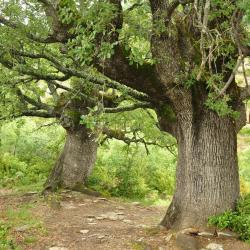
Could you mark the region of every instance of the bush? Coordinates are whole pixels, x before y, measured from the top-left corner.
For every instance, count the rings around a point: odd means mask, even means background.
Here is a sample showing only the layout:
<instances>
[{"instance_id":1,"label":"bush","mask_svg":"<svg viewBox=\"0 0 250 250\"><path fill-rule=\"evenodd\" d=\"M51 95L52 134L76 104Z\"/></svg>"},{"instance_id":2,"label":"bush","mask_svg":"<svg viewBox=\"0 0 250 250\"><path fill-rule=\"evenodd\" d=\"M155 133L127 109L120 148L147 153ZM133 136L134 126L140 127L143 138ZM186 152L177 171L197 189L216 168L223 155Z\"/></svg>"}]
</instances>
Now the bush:
<instances>
[{"instance_id":1,"label":"bush","mask_svg":"<svg viewBox=\"0 0 250 250\"><path fill-rule=\"evenodd\" d=\"M39 119L28 120L26 119L22 119L7 123L5 123L0 129L0 134L1 138L0 145L0 186L11 188L15 186L22 186L34 184L40 184L44 182L48 175L51 168L52 167L64 141L64 134L62 129L57 126L47 127L43 129L39 128L45 124Z\"/></svg>"},{"instance_id":2,"label":"bush","mask_svg":"<svg viewBox=\"0 0 250 250\"><path fill-rule=\"evenodd\" d=\"M36 159L36 161L34 165L26 164L28 163L22 161L15 156L12 155L8 153L4 153L3 155L0 155L0 179L2 179L0 186L6 187L10 187L24 185L29 185L31 184L40 182L45 180L50 168L50 165L48 165L48 162L44 162L39 159Z\"/></svg>"},{"instance_id":3,"label":"bush","mask_svg":"<svg viewBox=\"0 0 250 250\"><path fill-rule=\"evenodd\" d=\"M103 193L113 196L121 196L129 198L145 198L147 195L155 197L162 194L172 194L174 186L175 157L171 155L165 150L160 149L156 147L149 147L150 152L147 156L144 146L134 145L129 146L121 142L116 141L112 141L109 145L103 146L99 148L97 162L92 174L89 178L88 182L88 186Z\"/></svg>"},{"instance_id":4,"label":"bush","mask_svg":"<svg viewBox=\"0 0 250 250\"><path fill-rule=\"evenodd\" d=\"M209 220L209 225L214 225L221 229L223 229L227 228L239 234L241 239L250 243L250 194L247 195L240 199L237 206L236 211L228 211L220 215L211 217Z\"/></svg>"}]
</instances>

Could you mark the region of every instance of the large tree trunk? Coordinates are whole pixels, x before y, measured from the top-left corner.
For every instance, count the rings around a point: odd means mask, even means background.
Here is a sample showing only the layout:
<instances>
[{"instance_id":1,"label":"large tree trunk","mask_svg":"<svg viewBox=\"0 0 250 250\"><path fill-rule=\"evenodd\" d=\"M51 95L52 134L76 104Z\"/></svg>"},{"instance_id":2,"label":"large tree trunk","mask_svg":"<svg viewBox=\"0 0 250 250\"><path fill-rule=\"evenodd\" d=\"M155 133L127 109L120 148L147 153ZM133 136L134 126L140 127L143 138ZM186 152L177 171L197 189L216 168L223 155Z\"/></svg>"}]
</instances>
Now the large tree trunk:
<instances>
[{"instance_id":1,"label":"large tree trunk","mask_svg":"<svg viewBox=\"0 0 250 250\"><path fill-rule=\"evenodd\" d=\"M82 127L77 129L67 129L66 142L63 150L48 178L45 185L45 190L53 191L60 187L72 189L75 189L80 186L83 186L92 169L94 164L96 160L97 146L96 138L87 128Z\"/></svg>"},{"instance_id":2,"label":"large tree trunk","mask_svg":"<svg viewBox=\"0 0 250 250\"><path fill-rule=\"evenodd\" d=\"M230 209L234 209L239 195L239 181L237 157L236 123L233 119L220 117L215 113L204 108L194 119L194 114L187 109L178 113L175 134L178 144L178 160L176 178L176 190L171 204L164 219L160 223L168 228L180 229L190 227L201 227L206 225L209 216L218 214Z\"/></svg>"}]
</instances>

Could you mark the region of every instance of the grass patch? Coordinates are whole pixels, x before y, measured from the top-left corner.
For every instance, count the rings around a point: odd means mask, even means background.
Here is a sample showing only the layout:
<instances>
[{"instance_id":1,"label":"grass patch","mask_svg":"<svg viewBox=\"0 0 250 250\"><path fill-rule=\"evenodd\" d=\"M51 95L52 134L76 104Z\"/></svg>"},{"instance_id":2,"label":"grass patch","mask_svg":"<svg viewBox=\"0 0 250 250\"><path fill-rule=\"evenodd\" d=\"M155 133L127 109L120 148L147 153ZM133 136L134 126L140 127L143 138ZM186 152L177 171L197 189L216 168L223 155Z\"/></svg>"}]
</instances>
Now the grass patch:
<instances>
[{"instance_id":1,"label":"grass patch","mask_svg":"<svg viewBox=\"0 0 250 250\"><path fill-rule=\"evenodd\" d=\"M37 236L46 234L46 230L44 227L42 222L37 218L34 218L30 210L35 205L31 204L25 204L18 208L9 208L1 215L0 226L0 250L9 250L13 249L16 250L20 250L27 245L33 244L38 240Z\"/></svg>"}]
</instances>

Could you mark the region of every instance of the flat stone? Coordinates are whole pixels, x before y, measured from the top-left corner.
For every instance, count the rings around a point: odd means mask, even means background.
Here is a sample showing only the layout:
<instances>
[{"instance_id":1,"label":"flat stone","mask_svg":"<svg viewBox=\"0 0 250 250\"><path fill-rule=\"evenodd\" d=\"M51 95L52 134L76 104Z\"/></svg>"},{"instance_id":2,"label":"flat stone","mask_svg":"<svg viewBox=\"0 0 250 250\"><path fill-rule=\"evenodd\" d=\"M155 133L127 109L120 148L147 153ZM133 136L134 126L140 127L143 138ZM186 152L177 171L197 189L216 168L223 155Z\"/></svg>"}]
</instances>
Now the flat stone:
<instances>
[{"instance_id":1,"label":"flat stone","mask_svg":"<svg viewBox=\"0 0 250 250\"><path fill-rule=\"evenodd\" d=\"M29 196L34 195L39 193L36 191L31 191L26 193L25 192L24 196Z\"/></svg>"},{"instance_id":2,"label":"flat stone","mask_svg":"<svg viewBox=\"0 0 250 250\"><path fill-rule=\"evenodd\" d=\"M133 223L132 220L126 219L124 219L123 222L128 224L132 224Z\"/></svg>"},{"instance_id":3,"label":"flat stone","mask_svg":"<svg viewBox=\"0 0 250 250\"><path fill-rule=\"evenodd\" d=\"M109 212L105 214L100 214L102 215L98 216L101 220L101 218L103 219L107 219L115 221L118 220L123 220L124 218L124 216L123 215L119 215L118 213L113 212Z\"/></svg>"},{"instance_id":4,"label":"flat stone","mask_svg":"<svg viewBox=\"0 0 250 250\"><path fill-rule=\"evenodd\" d=\"M86 230L80 230L80 233L85 234L86 234L90 231L88 230L84 229Z\"/></svg>"},{"instance_id":5,"label":"flat stone","mask_svg":"<svg viewBox=\"0 0 250 250\"><path fill-rule=\"evenodd\" d=\"M65 209L75 209L77 208L73 205L71 204L73 203L61 203L61 206Z\"/></svg>"},{"instance_id":6,"label":"flat stone","mask_svg":"<svg viewBox=\"0 0 250 250\"><path fill-rule=\"evenodd\" d=\"M219 244L215 243L211 243L207 245L206 248L206 249L213 250L223 250L223 246Z\"/></svg>"},{"instance_id":7,"label":"flat stone","mask_svg":"<svg viewBox=\"0 0 250 250\"><path fill-rule=\"evenodd\" d=\"M109 200L103 197L98 198L97 200L103 201L107 201Z\"/></svg>"},{"instance_id":8,"label":"flat stone","mask_svg":"<svg viewBox=\"0 0 250 250\"><path fill-rule=\"evenodd\" d=\"M237 234L233 233L229 232L231 233L222 232L218 232L218 237L224 238L231 237L236 238L239 236Z\"/></svg>"},{"instance_id":9,"label":"flat stone","mask_svg":"<svg viewBox=\"0 0 250 250\"><path fill-rule=\"evenodd\" d=\"M126 215L122 212L116 212L117 215Z\"/></svg>"},{"instance_id":10,"label":"flat stone","mask_svg":"<svg viewBox=\"0 0 250 250\"><path fill-rule=\"evenodd\" d=\"M93 222L94 220L94 218L87 218L87 222Z\"/></svg>"},{"instance_id":11,"label":"flat stone","mask_svg":"<svg viewBox=\"0 0 250 250\"><path fill-rule=\"evenodd\" d=\"M164 238L167 243L170 241L173 236L174 235L170 233Z\"/></svg>"},{"instance_id":12,"label":"flat stone","mask_svg":"<svg viewBox=\"0 0 250 250\"><path fill-rule=\"evenodd\" d=\"M22 225L24 226L16 227L14 230L17 232L23 232L28 230L29 228L30 230L30 225Z\"/></svg>"},{"instance_id":13,"label":"flat stone","mask_svg":"<svg viewBox=\"0 0 250 250\"><path fill-rule=\"evenodd\" d=\"M94 217L98 220L103 220L107 217L100 216Z\"/></svg>"},{"instance_id":14,"label":"flat stone","mask_svg":"<svg viewBox=\"0 0 250 250\"><path fill-rule=\"evenodd\" d=\"M207 237L212 237L215 235L209 232L200 232L199 231L198 236Z\"/></svg>"},{"instance_id":15,"label":"flat stone","mask_svg":"<svg viewBox=\"0 0 250 250\"><path fill-rule=\"evenodd\" d=\"M100 235L96 238L101 239L105 238L105 235Z\"/></svg>"},{"instance_id":16,"label":"flat stone","mask_svg":"<svg viewBox=\"0 0 250 250\"><path fill-rule=\"evenodd\" d=\"M136 206L140 205L140 202L132 202L131 204Z\"/></svg>"}]
</instances>

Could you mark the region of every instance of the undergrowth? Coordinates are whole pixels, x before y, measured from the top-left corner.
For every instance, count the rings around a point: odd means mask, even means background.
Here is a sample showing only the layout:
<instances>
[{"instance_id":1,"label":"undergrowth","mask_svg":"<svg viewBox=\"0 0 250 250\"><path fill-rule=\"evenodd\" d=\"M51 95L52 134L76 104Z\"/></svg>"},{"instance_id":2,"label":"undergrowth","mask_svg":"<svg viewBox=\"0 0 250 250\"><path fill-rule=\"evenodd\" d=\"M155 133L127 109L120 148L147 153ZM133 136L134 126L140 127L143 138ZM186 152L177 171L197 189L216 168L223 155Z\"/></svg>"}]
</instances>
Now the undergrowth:
<instances>
[{"instance_id":1,"label":"undergrowth","mask_svg":"<svg viewBox=\"0 0 250 250\"><path fill-rule=\"evenodd\" d=\"M210 225L214 225L221 229L229 229L239 234L240 239L250 243L250 194L247 194L239 200L235 211L228 211L220 215L216 216L210 217L209 222Z\"/></svg>"}]
</instances>

